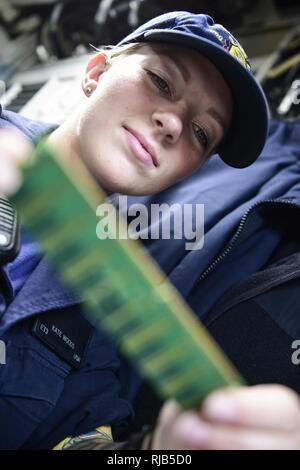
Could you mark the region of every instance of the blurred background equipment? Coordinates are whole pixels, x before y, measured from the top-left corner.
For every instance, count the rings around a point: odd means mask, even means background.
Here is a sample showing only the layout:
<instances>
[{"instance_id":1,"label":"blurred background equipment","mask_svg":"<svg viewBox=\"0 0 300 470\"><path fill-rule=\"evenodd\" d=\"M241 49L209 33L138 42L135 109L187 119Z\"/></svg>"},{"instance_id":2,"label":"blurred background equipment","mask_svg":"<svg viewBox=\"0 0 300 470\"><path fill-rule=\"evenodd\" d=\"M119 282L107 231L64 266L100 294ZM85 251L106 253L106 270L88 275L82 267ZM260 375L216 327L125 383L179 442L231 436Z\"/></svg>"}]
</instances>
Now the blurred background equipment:
<instances>
[{"instance_id":1,"label":"blurred background equipment","mask_svg":"<svg viewBox=\"0 0 300 470\"><path fill-rule=\"evenodd\" d=\"M0 94L2 105L37 119L62 121L81 96L78 88L78 74L83 72L88 53L92 52L92 46L97 46L114 44L139 25L159 14L174 10L185 10L208 13L218 22L222 23L236 35L247 51L258 79L265 88L273 115L294 118L298 116L300 106L296 105L299 73L299 44L300 4L299 0L124 0L0 0ZM43 103L48 100L51 91L51 112Z\"/></svg>"},{"instance_id":2,"label":"blurred background equipment","mask_svg":"<svg viewBox=\"0 0 300 470\"><path fill-rule=\"evenodd\" d=\"M283 117L290 119L300 117L300 26L295 28L283 38L275 52L271 55L269 63L261 71L260 80L267 95L270 108L273 116L278 118Z\"/></svg>"}]
</instances>

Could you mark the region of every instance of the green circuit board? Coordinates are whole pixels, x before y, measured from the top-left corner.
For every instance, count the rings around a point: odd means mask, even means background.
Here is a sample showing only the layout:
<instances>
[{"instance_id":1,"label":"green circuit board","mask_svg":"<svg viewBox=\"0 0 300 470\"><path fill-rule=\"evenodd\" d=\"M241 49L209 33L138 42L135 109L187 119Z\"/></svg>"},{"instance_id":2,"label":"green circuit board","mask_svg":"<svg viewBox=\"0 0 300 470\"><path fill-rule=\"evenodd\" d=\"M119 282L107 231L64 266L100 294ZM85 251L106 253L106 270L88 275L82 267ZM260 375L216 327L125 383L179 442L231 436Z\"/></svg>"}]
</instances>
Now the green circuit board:
<instances>
[{"instance_id":1,"label":"green circuit board","mask_svg":"<svg viewBox=\"0 0 300 470\"><path fill-rule=\"evenodd\" d=\"M179 294L138 241L115 238L115 234L100 241L96 234L96 208L106 200L106 196L82 164L69 166L42 142L36 148L30 164L23 167L24 184L12 199L29 229L45 250L49 261L65 284L82 299L82 307L85 314L98 327L104 330L112 337L120 351L133 361L140 374L147 379L164 399L175 398L183 408L197 407L209 392L217 388L242 384L243 380Z\"/></svg>"}]
</instances>

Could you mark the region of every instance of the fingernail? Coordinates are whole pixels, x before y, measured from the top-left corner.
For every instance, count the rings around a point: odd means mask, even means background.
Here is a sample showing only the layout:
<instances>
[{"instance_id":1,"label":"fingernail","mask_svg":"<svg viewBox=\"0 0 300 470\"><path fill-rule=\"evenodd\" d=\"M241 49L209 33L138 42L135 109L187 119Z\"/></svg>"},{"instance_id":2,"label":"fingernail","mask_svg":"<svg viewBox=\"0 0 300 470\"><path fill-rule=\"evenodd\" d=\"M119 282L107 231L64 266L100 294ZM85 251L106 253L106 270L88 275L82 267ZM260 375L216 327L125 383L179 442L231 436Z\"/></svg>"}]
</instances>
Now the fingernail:
<instances>
[{"instance_id":1,"label":"fingernail","mask_svg":"<svg viewBox=\"0 0 300 470\"><path fill-rule=\"evenodd\" d=\"M207 417L213 419L224 421L233 421L237 415L236 402L230 397L222 395L223 396L218 396L210 398L205 402L202 409L202 413Z\"/></svg>"}]
</instances>

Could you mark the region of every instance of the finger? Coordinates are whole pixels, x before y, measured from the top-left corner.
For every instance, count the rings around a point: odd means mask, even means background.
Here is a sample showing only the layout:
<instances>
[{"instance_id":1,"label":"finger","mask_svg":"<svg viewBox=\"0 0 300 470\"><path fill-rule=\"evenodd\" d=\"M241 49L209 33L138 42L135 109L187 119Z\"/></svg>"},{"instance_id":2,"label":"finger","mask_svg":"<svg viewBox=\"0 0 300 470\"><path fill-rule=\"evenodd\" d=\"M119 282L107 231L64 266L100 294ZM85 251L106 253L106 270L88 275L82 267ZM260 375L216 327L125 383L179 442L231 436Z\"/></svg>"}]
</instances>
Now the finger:
<instances>
[{"instance_id":1,"label":"finger","mask_svg":"<svg viewBox=\"0 0 300 470\"><path fill-rule=\"evenodd\" d=\"M166 416L162 416L162 420L155 433L152 443L152 450L196 450L198 449L207 442L207 433L205 429L203 434L201 424L199 425L200 420L198 414L192 411L187 411L176 415L169 416L171 419L163 421ZM169 409L166 413L174 411L169 408Z\"/></svg>"},{"instance_id":2,"label":"finger","mask_svg":"<svg viewBox=\"0 0 300 470\"><path fill-rule=\"evenodd\" d=\"M281 431L283 432L248 428L243 428L231 426L214 425L200 420L199 425L206 430L206 438L204 442L203 438L198 444L198 449L213 450L300 450L300 431Z\"/></svg>"},{"instance_id":3,"label":"finger","mask_svg":"<svg viewBox=\"0 0 300 470\"><path fill-rule=\"evenodd\" d=\"M300 431L274 431L251 428L243 428L235 426L228 426L220 424L212 424L201 419L196 413L190 412L185 412L178 416L171 427L164 433L160 436L162 438L151 448L154 450L160 450L164 449L175 450L296 450L300 450Z\"/></svg>"},{"instance_id":4,"label":"finger","mask_svg":"<svg viewBox=\"0 0 300 470\"><path fill-rule=\"evenodd\" d=\"M204 402L201 410L201 414L205 419L216 422L230 423L248 427L272 429L280 429L288 431L294 430L299 426L300 418L300 404L298 395L293 391L286 387L278 385L258 385L260 386L244 387L213 392Z\"/></svg>"},{"instance_id":5,"label":"finger","mask_svg":"<svg viewBox=\"0 0 300 470\"><path fill-rule=\"evenodd\" d=\"M196 412L191 411L187 411L178 416L169 432L168 438L171 443L171 446L165 447L166 449L179 450L194 450L205 449L211 437L211 425L209 425L200 419Z\"/></svg>"},{"instance_id":6,"label":"finger","mask_svg":"<svg viewBox=\"0 0 300 470\"><path fill-rule=\"evenodd\" d=\"M174 400L168 400L163 406L159 414L158 421L158 423L162 423L162 425L167 424L171 424L176 418L180 413L182 411L181 408L178 403Z\"/></svg>"},{"instance_id":7,"label":"finger","mask_svg":"<svg viewBox=\"0 0 300 470\"><path fill-rule=\"evenodd\" d=\"M14 129L7 128L3 129L0 129L0 194L8 196L15 193L22 183L22 176L20 171L18 165L28 160L33 147L24 137L20 132Z\"/></svg>"},{"instance_id":8,"label":"finger","mask_svg":"<svg viewBox=\"0 0 300 470\"><path fill-rule=\"evenodd\" d=\"M5 161L2 160L0 167L1 168L0 175L0 194L3 195L8 196L12 194L21 186L22 182L22 178L21 173L15 166L12 162L6 159Z\"/></svg>"},{"instance_id":9,"label":"finger","mask_svg":"<svg viewBox=\"0 0 300 470\"><path fill-rule=\"evenodd\" d=\"M161 449L165 449L166 441L170 436L170 429L174 428L174 423L176 419L182 410L175 400L168 400L163 406L159 414L157 421L155 430L153 433L152 444L152 448L157 450Z\"/></svg>"},{"instance_id":10,"label":"finger","mask_svg":"<svg viewBox=\"0 0 300 470\"><path fill-rule=\"evenodd\" d=\"M25 162L33 147L30 142L16 129L5 128L0 130L0 147L1 161L3 157L7 157L12 160L16 163L20 163Z\"/></svg>"}]
</instances>

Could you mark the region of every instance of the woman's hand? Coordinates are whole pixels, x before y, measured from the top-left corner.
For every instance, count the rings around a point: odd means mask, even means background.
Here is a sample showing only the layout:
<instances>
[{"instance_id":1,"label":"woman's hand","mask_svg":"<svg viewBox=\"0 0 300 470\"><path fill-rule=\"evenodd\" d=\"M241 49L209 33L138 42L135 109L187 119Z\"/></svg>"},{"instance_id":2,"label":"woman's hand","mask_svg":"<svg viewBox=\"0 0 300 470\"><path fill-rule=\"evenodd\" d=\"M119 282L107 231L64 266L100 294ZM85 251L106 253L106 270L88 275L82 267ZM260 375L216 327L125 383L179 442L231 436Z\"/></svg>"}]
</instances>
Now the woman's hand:
<instances>
[{"instance_id":1,"label":"woman's hand","mask_svg":"<svg viewBox=\"0 0 300 470\"><path fill-rule=\"evenodd\" d=\"M3 195L8 196L17 190L20 186L22 182L21 172L18 168L18 164L29 158L32 147L22 134L16 130L12 130L8 128L0 129L0 196Z\"/></svg>"},{"instance_id":2,"label":"woman's hand","mask_svg":"<svg viewBox=\"0 0 300 470\"><path fill-rule=\"evenodd\" d=\"M172 450L179 449L193 450L242 449L256 450L265 449L300 449L300 403L299 396L291 389L278 385L260 385L249 387L242 387L238 389L225 389L214 392L208 396L199 412L193 411L182 411L174 401L168 401L162 408L152 440L152 450L158 450L168 449Z\"/></svg>"}]
</instances>

